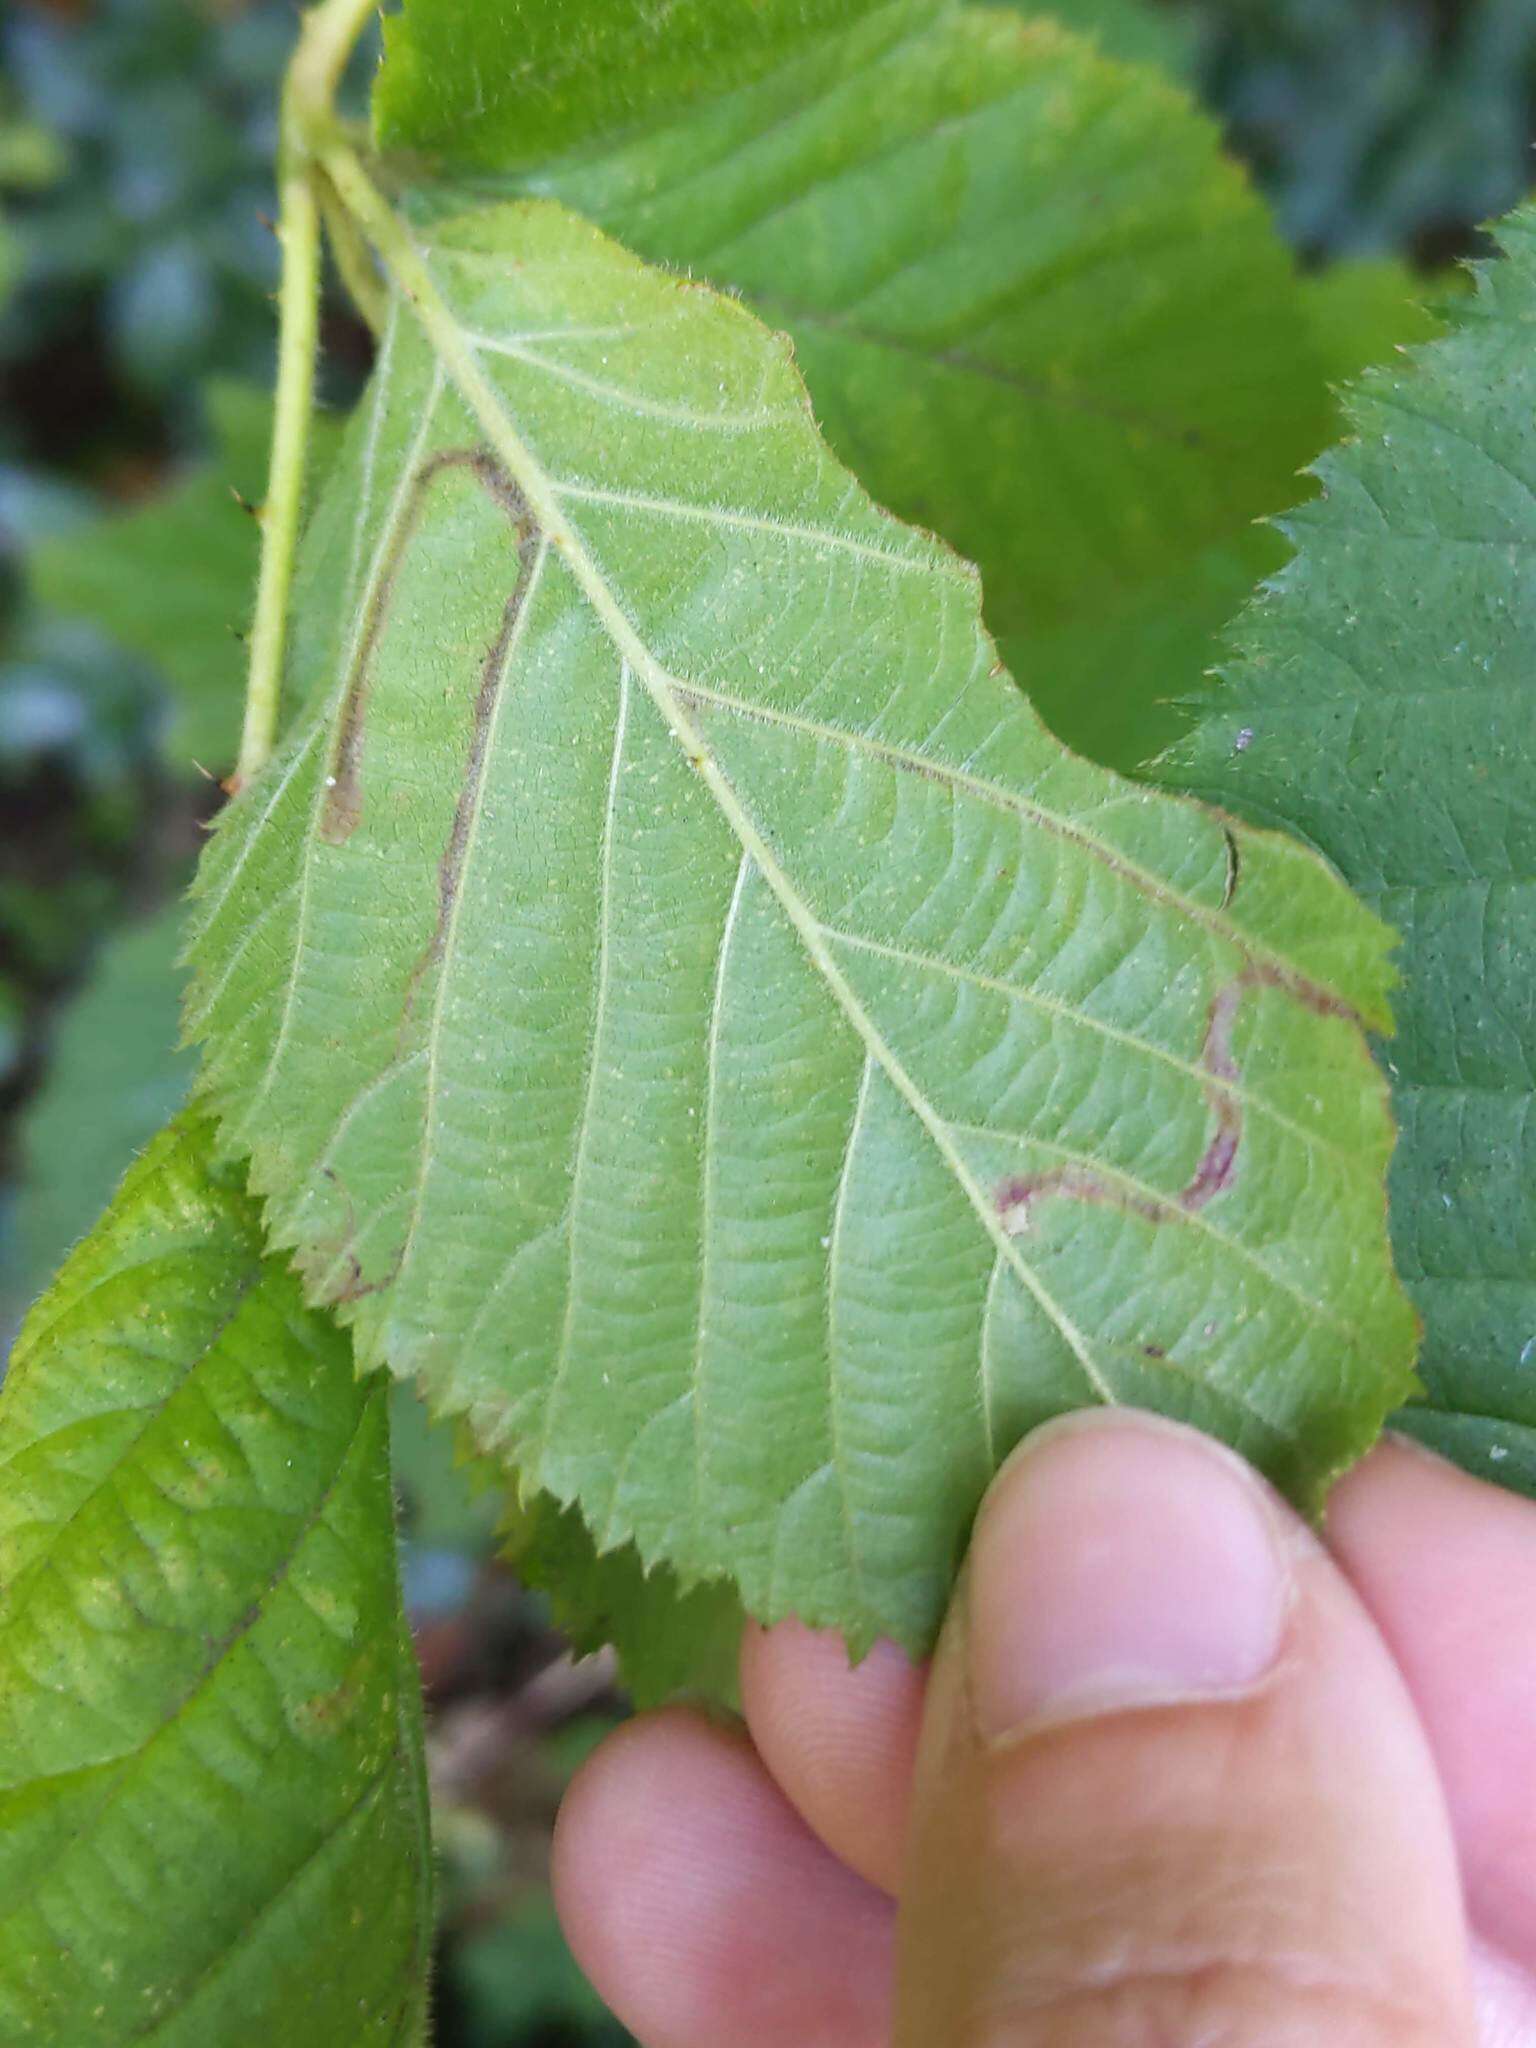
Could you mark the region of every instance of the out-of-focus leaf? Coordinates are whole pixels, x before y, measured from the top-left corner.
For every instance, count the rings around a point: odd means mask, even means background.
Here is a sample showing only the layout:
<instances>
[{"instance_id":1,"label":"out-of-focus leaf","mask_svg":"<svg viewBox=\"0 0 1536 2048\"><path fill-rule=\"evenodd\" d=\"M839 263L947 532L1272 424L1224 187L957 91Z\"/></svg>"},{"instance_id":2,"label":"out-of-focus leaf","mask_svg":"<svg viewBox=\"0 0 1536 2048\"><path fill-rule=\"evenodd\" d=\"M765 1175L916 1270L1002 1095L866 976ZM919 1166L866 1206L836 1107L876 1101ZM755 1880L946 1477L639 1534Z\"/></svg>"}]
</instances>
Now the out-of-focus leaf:
<instances>
[{"instance_id":1,"label":"out-of-focus leaf","mask_svg":"<svg viewBox=\"0 0 1536 2048\"><path fill-rule=\"evenodd\" d=\"M1356 376L1361 370L1390 360L1400 349L1432 338L1441 329L1437 310L1441 301L1460 292L1460 271L1430 278L1416 276L1398 261L1359 258L1339 261L1302 280L1309 316L1326 375L1336 385Z\"/></svg>"},{"instance_id":2,"label":"out-of-focus leaf","mask_svg":"<svg viewBox=\"0 0 1536 2048\"><path fill-rule=\"evenodd\" d=\"M189 6L185 0L110 0L85 9L19 5L0 10L0 64L29 120L55 134L66 160L52 181L18 209L27 285L0 340L0 353L37 360L55 345L74 350L87 305L94 361L188 425L198 389L210 375L269 376L278 247L257 216L274 212L271 165L278 84L294 30L293 10L274 0L254 0L237 8ZM136 425L119 416L105 421L109 432L133 439Z\"/></svg>"},{"instance_id":3,"label":"out-of-focus leaf","mask_svg":"<svg viewBox=\"0 0 1536 2048\"><path fill-rule=\"evenodd\" d=\"M491 1550L501 1509L499 1473L474 1459L471 1447L464 1445L460 1426L432 1419L412 1387L397 1385L392 1416L391 1439L396 1478L402 1497L406 1531L412 1544L425 1551L462 1553L468 1558Z\"/></svg>"},{"instance_id":4,"label":"out-of-focus leaf","mask_svg":"<svg viewBox=\"0 0 1536 2048\"><path fill-rule=\"evenodd\" d=\"M1157 0L1006 0L1009 5L1029 18L1050 17L1074 32L1090 37L1107 55L1126 61L1159 66L1175 78L1188 78L1196 58L1197 19L1190 7Z\"/></svg>"},{"instance_id":5,"label":"out-of-focus leaf","mask_svg":"<svg viewBox=\"0 0 1536 2048\"><path fill-rule=\"evenodd\" d=\"M208 2048L414 2047L424 2041L432 1881L416 1675L400 1609L388 1464L386 1385L357 1382L344 1336L305 1308L282 1262L264 1258L259 1214L232 1174L211 1166L208 1126L188 1116L157 1140L26 1324L0 1398L0 2039L80 2048Z\"/></svg>"},{"instance_id":6,"label":"out-of-focus leaf","mask_svg":"<svg viewBox=\"0 0 1536 2048\"><path fill-rule=\"evenodd\" d=\"M21 1052L23 1015L21 1003L15 990L8 981L0 980L0 1082L10 1078Z\"/></svg>"},{"instance_id":7,"label":"out-of-focus leaf","mask_svg":"<svg viewBox=\"0 0 1536 2048\"><path fill-rule=\"evenodd\" d=\"M499 172L590 148L615 135L670 118L701 101L712 100L827 42L861 16L895 13L912 20L933 12L943 0L902 0L895 8L878 0L758 0L748 9L735 0L673 0L661 8L620 0L491 0L410 0L384 24L385 60L374 90L374 118L382 144Z\"/></svg>"},{"instance_id":8,"label":"out-of-focus leaf","mask_svg":"<svg viewBox=\"0 0 1536 2048\"><path fill-rule=\"evenodd\" d=\"M38 189L51 183L63 173L67 163L67 153L60 140L40 123L18 116L11 93L4 81L0 81L0 189Z\"/></svg>"},{"instance_id":9,"label":"out-of-focus leaf","mask_svg":"<svg viewBox=\"0 0 1536 2048\"><path fill-rule=\"evenodd\" d=\"M1421 1368L1431 1405L1404 1411L1402 1423L1482 1474L1536 1492L1536 751L1536 582L1536 213L1524 208L1500 227L1505 258L1488 266L1454 330L1398 368L1373 372L1349 394L1350 439L1317 466L1324 494L1284 523L1296 557L1239 621L1223 688L1206 702L1200 727L1162 772L1256 820L1284 825L1321 848L1403 936L1397 1034L1382 1048L1401 1130L1390 1179L1396 1259L1426 1322Z\"/></svg>"},{"instance_id":10,"label":"out-of-focus leaf","mask_svg":"<svg viewBox=\"0 0 1536 2048\"><path fill-rule=\"evenodd\" d=\"M1536 10L1529 0L1467 0L1456 6L1405 4L1405 0L1243 0L1204 7L1204 89L1272 198L1287 234L1307 251L1387 253L1424 241L1440 254L1466 246L1479 223L1510 206L1532 184L1530 106L1536 67Z\"/></svg>"},{"instance_id":11,"label":"out-of-focus leaf","mask_svg":"<svg viewBox=\"0 0 1536 2048\"><path fill-rule=\"evenodd\" d=\"M84 993L62 1014L45 1086L30 1106L22 1127L22 1180L16 1194L10 1245L0 1293L9 1325L40 1291L63 1256L100 1216L127 1165L181 1104L196 1062L178 1048L180 980L175 964L180 938L180 904L110 940Z\"/></svg>"},{"instance_id":12,"label":"out-of-focus leaf","mask_svg":"<svg viewBox=\"0 0 1536 2048\"><path fill-rule=\"evenodd\" d=\"M617 2047L630 2039L609 2015L572 1958L548 1894L537 1890L493 1924L466 1934L456 1948L454 1963L455 1980L469 2009L466 2021L471 2048L504 2048L541 2028L579 2027L581 2042Z\"/></svg>"},{"instance_id":13,"label":"out-of-focus leaf","mask_svg":"<svg viewBox=\"0 0 1536 2048\"><path fill-rule=\"evenodd\" d=\"M247 386L217 382L208 393L215 454L157 499L42 544L32 555L33 583L42 602L89 619L119 643L156 664L171 686L173 715L167 746L174 762L219 773L231 765L239 735L245 655L242 636L254 586L259 540L256 524L239 500L258 502L264 489L272 404L265 394ZM336 430L322 418L315 441L314 466L321 471L333 450Z\"/></svg>"},{"instance_id":14,"label":"out-of-focus leaf","mask_svg":"<svg viewBox=\"0 0 1536 2048\"><path fill-rule=\"evenodd\" d=\"M1286 546L1270 525L1250 523L1163 576L1083 605L1059 626L1042 625L1021 635L1012 655L1021 678L1049 677L1049 701L1070 706L1073 743L1093 757L1124 765L1141 765L1163 749L1190 720L1187 696L1220 657L1227 627L1257 584L1284 564ZM1399 347L1431 338L1440 324L1420 300L1427 286L1396 263L1345 260L1299 282L1318 376L1334 387L1373 363L1389 361ZM1429 288L1439 297L1445 286L1437 279Z\"/></svg>"}]
</instances>

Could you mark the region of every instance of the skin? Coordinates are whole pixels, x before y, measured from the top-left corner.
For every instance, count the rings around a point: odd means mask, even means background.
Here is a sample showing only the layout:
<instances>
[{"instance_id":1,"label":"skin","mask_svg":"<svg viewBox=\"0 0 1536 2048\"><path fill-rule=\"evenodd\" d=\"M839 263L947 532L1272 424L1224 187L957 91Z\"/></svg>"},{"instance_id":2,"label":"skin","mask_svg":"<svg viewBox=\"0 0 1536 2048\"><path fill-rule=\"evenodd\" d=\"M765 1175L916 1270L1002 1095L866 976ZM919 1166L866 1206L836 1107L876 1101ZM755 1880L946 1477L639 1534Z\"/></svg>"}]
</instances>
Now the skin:
<instances>
[{"instance_id":1,"label":"skin","mask_svg":"<svg viewBox=\"0 0 1536 2048\"><path fill-rule=\"evenodd\" d=\"M556 1899L575 1953L599 1990L646 2048L1303 2048L1529 2048L1536 2040L1536 1509L1402 1443L1387 1442L1336 1490L1322 1544L1229 1455L1170 1425L1118 1411L1044 1432L994 1483L931 1671L884 1645L852 1671L838 1642L791 1623L749 1633L742 1656L743 1727L675 1708L627 1723L593 1757L569 1792L555 1842ZM1280 1563L1280 1601L1267 1605L1271 1557L1241 1548L1256 1503ZM1218 1553L1198 1547L1220 1493L1234 1517Z\"/></svg>"}]
</instances>

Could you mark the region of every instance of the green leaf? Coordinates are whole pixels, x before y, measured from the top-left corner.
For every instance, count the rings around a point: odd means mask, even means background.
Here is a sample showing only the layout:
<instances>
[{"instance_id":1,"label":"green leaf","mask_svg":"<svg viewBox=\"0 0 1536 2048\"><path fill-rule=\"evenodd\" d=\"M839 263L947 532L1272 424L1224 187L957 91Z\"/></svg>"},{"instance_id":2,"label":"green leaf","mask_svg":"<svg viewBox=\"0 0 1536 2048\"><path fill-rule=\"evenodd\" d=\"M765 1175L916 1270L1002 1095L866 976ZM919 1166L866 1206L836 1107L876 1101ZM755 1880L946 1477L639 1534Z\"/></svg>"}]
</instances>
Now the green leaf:
<instances>
[{"instance_id":1,"label":"green leaf","mask_svg":"<svg viewBox=\"0 0 1536 2048\"><path fill-rule=\"evenodd\" d=\"M423 2041L431 1883L416 1676L399 1602L388 1473L386 1384L355 1380L344 1336L305 1308L281 1263L263 1259L258 1213L231 1172L210 1167L207 1124L185 1116L153 1145L25 1326L0 1402L0 2039L87 2048L117 2044L403 2044Z\"/></svg>"},{"instance_id":2,"label":"green leaf","mask_svg":"<svg viewBox=\"0 0 1536 2048\"><path fill-rule=\"evenodd\" d=\"M1050 17L1075 33L1091 37L1105 53L1123 61L1155 65L1182 79L1194 70L1196 25L1187 8L1160 0L1006 0L1009 5L1028 18Z\"/></svg>"},{"instance_id":3,"label":"green leaf","mask_svg":"<svg viewBox=\"0 0 1536 2048\"><path fill-rule=\"evenodd\" d=\"M452 1946L454 1991L466 2014L462 2038L470 2048L506 2048L509 2043L558 2041L586 2048L631 2048L632 2037L620 2029L572 1957L548 1892L541 1889L526 1893L489 1923L482 1914L472 1917Z\"/></svg>"},{"instance_id":4,"label":"green leaf","mask_svg":"<svg viewBox=\"0 0 1536 2048\"><path fill-rule=\"evenodd\" d=\"M1460 271L1418 276L1401 263L1387 260L1343 260L1301 279L1303 295L1325 373L1333 384L1352 378L1368 367L1388 361L1404 346L1433 339L1441 330L1441 321L1430 305L1460 296Z\"/></svg>"},{"instance_id":5,"label":"green leaf","mask_svg":"<svg viewBox=\"0 0 1536 2048\"><path fill-rule=\"evenodd\" d=\"M1033 1422L1091 1399L1142 1401L1218 1428L1309 1506L1408 1386L1413 1323L1386 1260L1382 1187L1389 1123L1354 1012L1384 1022L1388 936L1305 850L1126 784L1067 755L1031 715L981 628L974 571L879 511L820 444L786 346L731 300L646 268L554 205L522 202L437 223L426 255L392 249L410 292L331 490L354 524L350 570L308 586L345 624L303 639L340 657L296 679L312 702L277 761L225 814L200 869L190 1029L205 1042L205 1085L311 1292L354 1323L365 1363L387 1360L595 1529L692 1581L729 1573L750 1610L926 1643L977 1500L1001 1457Z\"/></svg>"},{"instance_id":6,"label":"green leaf","mask_svg":"<svg viewBox=\"0 0 1536 2048\"><path fill-rule=\"evenodd\" d=\"M94 1224L130 1161L181 1104L192 1076L193 1059L178 1048L180 985L176 962L181 940L181 905L173 904L148 922L118 935L108 943L85 990L62 1016L44 1086L28 1108L21 1128L22 1170L4 1282L6 1303L18 1311L31 1303L68 1250Z\"/></svg>"},{"instance_id":7,"label":"green leaf","mask_svg":"<svg viewBox=\"0 0 1536 2048\"><path fill-rule=\"evenodd\" d=\"M269 396L248 386L221 380L206 395L216 453L163 494L131 512L113 515L45 543L31 557L34 586L43 603L89 619L125 648L156 663L171 686L172 718L167 750L175 764L220 773L231 767L238 741L245 656L242 636L254 588L258 542L256 523L238 500L259 501L264 489L272 410ZM322 418L317 427L316 463L328 460L336 430Z\"/></svg>"},{"instance_id":8,"label":"green leaf","mask_svg":"<svg viewBox=\"0 0 1536 2048\"><path fill-rule=\"evenodd\" d=\"M1532 661L1536 658L1536 604L1530 568L1536 518L1536 215L1526 208L1499 230L1507 258L1488 267L1456 330L1397 369L1370 374L1348 397L1351 438L1317 466L1325 494L1284 523L1296 557L1237 624L1233 658L1198 730L1161 772L1258 820L1286 825L1322 849L1403 934L1398 1033L1383 1049L1401 1132L1390 1179L1396 1259L1426 1323L1421 1369L1433 1409L1407 1411L1401 1422L1479 1472L1536 1491L1536 1159L1532 1105L1536 1058L1536 843L1531 802Z\"/></svg>"},{"instance_id":9,"label":"green leaf","mask_svg":"<svg viewBox=\"0 0 1536 2048\"><path fill-rule=\"evenodd\" d=\"M940 0L910 0L880 10L876 0L756 0L748 10L731 0L671 0L663 8L627 0L583 0L579 10L557 0L408 0L400 13L384 22L385 59L374 93L374 120L381 143L498 171L577 151L748 83L801 51L815 51L849 23L873 11L914 17L932 12Z\"/></svg>"},{"instance_id":10,"label":"green leaf","mask_svg":"<svg viewBox=\"0 0 1536 2048\"><path fill-rule=\"evenodd\" d=\"M614 1647L623 1683L635 1705L643 1710L688 1692L731 1706L738 1700L737 1660L745 1616L731 1587L715 1581L685 1589L664 1565L647 1572L634 1548L626 1544L599 1556L585 1521L576 1509L562 1509L545 1495L512 1507L503 1526L508 1559L525 1583L547 1593L553 1618L579 1655Z\"/></svg>"},{"instance_id":11,"label":"green leaf","mask_svg":"<svg viewBox=\"0 0 1536 2048\"><path fill-rule=\"evenodd\" d=\"M1270 525L1248 523L1159 577L1114 592L1085 581L1083 599L1060 624L1022 632L1009 651L1022 675L1050 677L1047 699L1057 726L1081 752L1125 769L1138 768L1173 742L1191 720L1187 699L1223 653L1226 628L1257 585L1284 565L1286 545ZM1345 261L1298 282L1312 348L1298 369L1331 387L1407 344L1430 339L1439 329L1435 316L1415 301L1419 285L1400 264ZM1303 375L1296 378L1289 395L1297 410L1298 460L1303 402L1311 412Z\"/></svg>"},{"instance_id":12,"label":"green leaf","mask_svg":"<svg viewBox=\"0 0 1536 2048\"><path fill-rule=\"evenodd\" d=\"M643 255L732 289L793 340L824 434L881 504L941 534L983 570L989 623L1044 718L1070 744L1124 769L1139 764L1181 729L1172 701L1192 689L1215 652L1217 632L1276 556L1252 522L1293 502L1296 472L1337 430L1330 384L1421 329L1383 266L1351 274L1352 293L1297 278L1291 256L1209 120L1160 75L1109 61L1050 22L952 6L940 12L886 9L748 90L714 98L616 148L524 173L521 185L562 199ZM462 101L453 167L485 174L498 160ZM400 54L457 0L413 0L392 46Z\"/></svg>"}]
</instances>

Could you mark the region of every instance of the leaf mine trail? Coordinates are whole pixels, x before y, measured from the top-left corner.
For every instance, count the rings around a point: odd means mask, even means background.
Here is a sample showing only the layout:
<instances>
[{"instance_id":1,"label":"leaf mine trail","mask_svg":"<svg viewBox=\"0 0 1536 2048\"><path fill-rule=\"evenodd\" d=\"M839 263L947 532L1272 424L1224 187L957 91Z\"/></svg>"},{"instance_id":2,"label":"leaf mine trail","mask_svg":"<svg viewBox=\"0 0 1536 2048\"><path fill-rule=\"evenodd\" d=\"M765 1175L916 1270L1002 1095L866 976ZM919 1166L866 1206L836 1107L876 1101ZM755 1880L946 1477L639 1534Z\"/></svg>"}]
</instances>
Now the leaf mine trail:
<instances>
[{"instance_id":1,"label":"leaf mine trail","mask_svg":"<svg viewBox=\"0 0 1536 2048\"><path fill-rule=\"evenodd\" d=\"M486 655L475 705L475 741L468 781L473 782L491 709L533 569L536 529L521 491L503 468L483 449L440 450L411 472L402 514L390 536L367 602L360 644L342 706L339 727L320 824L320 835L328 844L344 844L359 820L362 805L361 770L368 700L376 649L390 616L400 565L424 514L434 483L445 474L463 470L474 476L506 514L513 533L519 566L517 579L505 605L500 630ZM452 888L449 879L453 845L444 854L444 888Z\"/></svg>"},{"instance_id":2,"label":"leaf mine trail","mask_svg":"<svg viewBox=\"0 0 1536 2048\"><path fill-rule=\"evenodd\" d=\"M553 204L477 205L422 232L367 219L397 280L395 335L332 486L331 531L350 530L351 582L314 573L296 646L350 651L302 678L309 708L266 775L230 807L203 861L190 1025L205 1042L204 1085L313 1294L349 1321L360 1359L411 1377L534 1487L687 1585L728 1577L751 1610L926 1646L968 1521L998 1461L1034 1422L1090 1399L1144 1402L1220 1429L1307 1505L1406 1387L1413 1326L1386 1259L1383 1181L1390 1128L1358 1019L1383 1022L1387 936L1305 849L1128 784L1067 754L1030 712L982 626L975 574L876 506L822 445L787 348L731 299L646 267ZM1049 1197L1074 1203L1070 1231L1033 1227Z\"/></svg>"},{"instance_id":3,"label":"leaf mine trail","mask_svg":"<svg viewBox=\"0 0 1536 2048\"><path fill-rule=\"evenodd\" d=\"M1171 1200L1164 1200L1076 1166L1057 1166L1030 1176L1012 1176L1001 1183L995 1197L1009 1232L1020 1235L1031 1228L1031 1207L1049 1197L1120 1206L1156 1224L1177 1220L1179 1213L1196 1213L1234 1183L1243 1128L1243 1100L1235 1085L1242 1079L1232 1046L1234 1022L1245 990L1265 983L1249 966L1222 986L1210 1001L1200 1063L1215 1085L1206 1090L1215 1126L1190 1179Z\"/></svg>"}]
</instances>

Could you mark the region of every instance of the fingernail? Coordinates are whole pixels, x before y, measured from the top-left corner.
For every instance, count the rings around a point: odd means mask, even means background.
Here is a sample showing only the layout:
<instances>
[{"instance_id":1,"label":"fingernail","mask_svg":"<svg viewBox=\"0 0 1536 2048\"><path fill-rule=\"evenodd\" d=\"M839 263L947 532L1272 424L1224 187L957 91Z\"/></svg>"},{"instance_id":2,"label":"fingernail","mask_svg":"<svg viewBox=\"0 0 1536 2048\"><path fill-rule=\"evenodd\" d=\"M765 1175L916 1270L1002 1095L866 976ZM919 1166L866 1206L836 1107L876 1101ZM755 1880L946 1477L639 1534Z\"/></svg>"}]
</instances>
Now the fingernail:
<instances>
[{"instance_id":1,"label":"fingernail","mask_svg":"<svg viewBox=\"0 0 1536 2048\"><path fill-rule=\"evenodd\" d=\"M1034 1722L1066 1720L1136 1706L1238 1694L1263 1680L1279 1658L1292 1581L1278 1509L1240 1459L1193 1431L1132 1410L1098 1410L1063 1419L1035 1433L1014 1455L984 1504L971 1549L967 1641L973 1707L983 1737L1000 1740Z\"/></svg>"}]
</instances>

